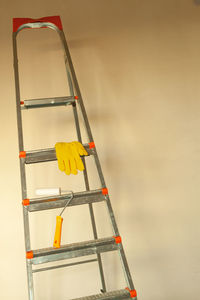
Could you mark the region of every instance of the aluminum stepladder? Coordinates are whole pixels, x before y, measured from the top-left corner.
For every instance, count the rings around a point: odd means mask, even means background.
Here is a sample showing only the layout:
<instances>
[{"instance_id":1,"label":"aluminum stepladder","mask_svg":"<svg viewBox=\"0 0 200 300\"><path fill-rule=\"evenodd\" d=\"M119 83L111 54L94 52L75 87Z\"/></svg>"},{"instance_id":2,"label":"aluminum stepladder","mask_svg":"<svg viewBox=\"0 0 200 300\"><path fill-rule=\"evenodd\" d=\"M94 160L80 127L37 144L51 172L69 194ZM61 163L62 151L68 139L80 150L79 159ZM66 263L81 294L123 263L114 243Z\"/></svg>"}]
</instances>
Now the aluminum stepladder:
<instances>
[{"instance_id":1,"label":"aluminum stepladder","mask_svg":"<svg viewBox=\"0 0 200 300\"><path fill-rule=\"evenodd\" d=\"M89 123L76 76L62 26L61 20L59 16L51 16L38 19L22 18L13 18L13 44L14 66L16 97L17 120L18 130L19 152L20 163L21 181L23 212L25 240L26 258L29 300L34 300L33 274L39 270L34 270L33 265L35 265L63 260L65 259L95 254L99 269L101 281L102 289L100 294L78 298L87 300L104 299L108 300L115 299L137 299L137 294L131 276L113 212L108 192L95 146ZM45 107L72 105L78 141L82 143L82 139L77 108L78 103L84 121L89 143L83 144L89 155L93 155L101 185L100 189L90 190L88 176L86 167L83 173L85 185L85 191L76 193L68 206L88 204L91 218L94 240L64 245L59 248L55 248L51 247L43 249L32 250L30 242L29 217L29 212L35 212L44 210L64 207L69 196L68 194L61 195L56 197L46 197L29 199L27 194L26 173L25 166L28 164L52 161L56 160L55 148L50 148L31 151L25 151L24 147L23 138L22 109L31 109ZM64 51L65 60L70 96L49 98L33 99L21 101L20 94L19 76L17 50L17 36L20 31L26 28L49 28L55 30L59 35ZM118 250L127 286L127 287L120 290L107 292L106 288L101 253ZM93 208L93 203L105 201L111 222L114 235L111 237L98 239L97 231ZM56 268L56 266L38 269L41 270L48 270ZM84 165L86 162L84 156L83 159ZM92 260L85 260L86 263ZM73 264L83 263L82 261Z\"/></svg>"}]
</instances>

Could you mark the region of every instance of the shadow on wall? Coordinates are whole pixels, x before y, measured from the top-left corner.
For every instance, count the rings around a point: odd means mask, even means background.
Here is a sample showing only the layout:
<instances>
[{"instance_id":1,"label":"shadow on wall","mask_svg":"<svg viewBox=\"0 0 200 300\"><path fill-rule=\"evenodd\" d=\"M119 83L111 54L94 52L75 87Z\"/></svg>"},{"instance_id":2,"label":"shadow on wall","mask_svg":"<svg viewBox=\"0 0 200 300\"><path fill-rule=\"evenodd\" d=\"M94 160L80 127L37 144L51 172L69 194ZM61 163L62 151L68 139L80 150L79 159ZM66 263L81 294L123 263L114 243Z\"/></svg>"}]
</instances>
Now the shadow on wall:
<instances>
[{"instance_id":1,"label":"shadow on wall","mask_svg":"<svg viewBox=\"0 0 200 300\"><path fill-rule=\"evenodd\" d=\"M200 0L193 0L196 5L200 5Z\"/></svg>"}]
</instances>

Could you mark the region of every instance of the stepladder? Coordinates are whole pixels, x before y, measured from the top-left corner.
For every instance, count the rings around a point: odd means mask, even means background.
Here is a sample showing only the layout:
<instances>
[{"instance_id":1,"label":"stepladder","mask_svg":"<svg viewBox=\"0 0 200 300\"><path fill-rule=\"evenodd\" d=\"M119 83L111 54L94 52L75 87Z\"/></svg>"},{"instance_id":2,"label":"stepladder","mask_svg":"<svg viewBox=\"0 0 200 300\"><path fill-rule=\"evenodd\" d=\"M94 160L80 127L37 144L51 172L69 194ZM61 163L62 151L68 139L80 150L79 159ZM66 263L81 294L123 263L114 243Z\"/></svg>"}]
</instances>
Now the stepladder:
<instances>
[{"instance_id":1,"label":"stepladder","mask_svg":"<svg viewBox=\"0 0 200 300\"><path fill-rule=\"evenodd\" d=\"M122 241L115 218L106 184L97 152L95 143L83 101L75 71L63 29L62 23L59 16L53 16L36 19L26 18L13 18L13 47L16 102L20 168L24 230L28 289L28 300L40 300L36 297L34 283L34 277L40 272L47 272L51 270L65 268L66 272L68 266L87 264L89 266L91 262L96 263L99 275L97 279L100 283L101 289L94 294L90 292L90 285L88 285L88 296L79 297L73 299L83 299L87 300L103 299L107 300L116 299L137 299L137 295L124 251ZM28 182L27 173L27 166L35 164L46 164L57 160L55 149L54 147L50 148L26 149L24 130L23 115L30 111L44 109L58 109L70 110L73 118L75 135L75 139L82 144L87 151L88 155L81 158L85 167L82 175L84 184L83 190L79 191L72 191L73 195L72 200L69 193L59 193L57 196L47 195L40 197L30 197L28 187L31 183ZM64 54L64 59L63 63L66 70L66 82L68 93L67 95L35 98L26 99L22 99L21 92L23 84L23 78L20 74L20 68L18 65L18 51L17 38L20 32L25 29L39 29L46 30L51 29L58 35ZM93 239L82 241L61 244L57 249L51 244L44 248L32 248L31 242L30 215L35 212L36 213L56 210L65 208L67 202L69 207L88 207L91 224ZM118 289L110 290L107 286L104 271L104 266L103 255L108 252L119 254L125 285ZM99 238L94 211L95 205L103 203L108 211L107 217L110 222L113 233L109 236ZM91 188L90 180L93 175L89 174L89 169L87 166L87 161L89 157L93 158L99 186L95 189ZM76 259L78 260L72 262L71 259ZM72 180L76 180L75 176ZM67 264L66 260L70 260ZM58 266L55 262L59 262Z\"/></svg>"}]
</instances>

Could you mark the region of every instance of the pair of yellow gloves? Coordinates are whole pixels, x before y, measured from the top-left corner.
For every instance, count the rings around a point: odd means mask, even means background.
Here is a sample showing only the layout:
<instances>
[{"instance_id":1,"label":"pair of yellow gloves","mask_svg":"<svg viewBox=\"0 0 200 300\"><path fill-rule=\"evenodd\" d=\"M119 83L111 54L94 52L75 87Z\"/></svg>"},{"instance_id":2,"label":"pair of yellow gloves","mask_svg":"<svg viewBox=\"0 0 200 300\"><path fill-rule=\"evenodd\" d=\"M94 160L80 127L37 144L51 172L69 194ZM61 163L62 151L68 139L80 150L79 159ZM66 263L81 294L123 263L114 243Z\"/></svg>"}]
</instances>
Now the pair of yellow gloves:
<instances>
[{"instance_id":1,"label":"pair of yellow gloves","mask_svg":"<svg viewBox=\"0 0 200 300\"><path fill-rule=\"evenodd\" d=\"M80 142L75 141L67 143L63 142L59 142L55 144L56 157L57 157L59 169L64 172L68 175L72 174L76 175L78 172L77 170L83 171L84 169L84 165L80 157L81 156L88 155L87 151L85 149Z\"/></svg>"}]
</instances>

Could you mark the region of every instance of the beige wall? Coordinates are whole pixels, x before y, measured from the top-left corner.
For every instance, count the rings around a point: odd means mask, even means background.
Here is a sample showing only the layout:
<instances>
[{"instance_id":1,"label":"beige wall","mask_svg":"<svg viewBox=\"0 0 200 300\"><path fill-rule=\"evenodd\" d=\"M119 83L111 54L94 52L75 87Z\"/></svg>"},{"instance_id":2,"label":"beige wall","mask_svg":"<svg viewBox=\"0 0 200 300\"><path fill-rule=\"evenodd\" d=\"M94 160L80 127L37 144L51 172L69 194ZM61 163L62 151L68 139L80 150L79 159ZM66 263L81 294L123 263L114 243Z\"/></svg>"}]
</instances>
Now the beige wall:
<instances>
[{"instance_id":1,"label":"beige wall","mask_svg":"<svg viewBox=\"0 0 200 300\"><path fill-rule=\"evenodd\" d=\"M200 146L199 130L200 126L200 56L200 7L194 5L192 0L98 0L16 1L0 1L1 23L0 32L1 128L1 168L0 263L0 283L1 299L27 299L27 289L24 250L23 223L22 219L15 104L15 94L12 61L12 17L37 17L49 15L60 15L68 41L97 147L130 267L140 300L165 300L169 299L184 300L188 299L199 300L200 286L199 196ZM40 31L23 31L18 38L21 76L23 80L22 97L29 98L51 96L61 96L67 94L59 42L55 33L48 30ZM83 266L44 273L35 276L37 300L71 299L75 297L97 293L100 287L96 265ZM57 140L71 140L75 138L71 110L63 111L50 109L24 113L26 148L52 147ZM51 163L47 166L40 164L27 169L29 193L33 197L35 187L60 185L65 188L82 189L82 176L68 177L58 172L56 163ZM63 242L83 240L92 237L87 207L69 209L64 215ZM33 248L50 246L52 242L56 212L31 214L31 232ZM104 257L106 277L109 289L125 287L117 256L108 254ZM95 211L101 236L110 235L110 230L103 207L99 204ZM97 186L95 172L90 161L92 185Z\"/></svg>"}]
</instances>

